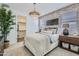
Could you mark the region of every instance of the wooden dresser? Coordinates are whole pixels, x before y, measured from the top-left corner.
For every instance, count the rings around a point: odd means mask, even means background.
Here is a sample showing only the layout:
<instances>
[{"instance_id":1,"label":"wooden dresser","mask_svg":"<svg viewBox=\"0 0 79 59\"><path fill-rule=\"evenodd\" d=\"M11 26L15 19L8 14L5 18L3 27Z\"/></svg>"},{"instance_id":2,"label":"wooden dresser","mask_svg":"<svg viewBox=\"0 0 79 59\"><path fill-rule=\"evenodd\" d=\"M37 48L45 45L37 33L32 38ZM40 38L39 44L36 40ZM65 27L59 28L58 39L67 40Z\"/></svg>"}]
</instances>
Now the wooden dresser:
<instances>
[{"instance_id":1,"label":"wooden dresser","mask_svg":"<svg viewBox=\"0 0 79 59\"><path fill-rule=\"evenodd\" d=\"M59 38L59 46L60 48L64 48L65 49L79 54L79 36L66 36L60 35ZM67 48L63 47L63 43L67 45L69 47ZM77 51L75 51L71 48L76 48L77 46Z\"/></svg>"}]
</instances>

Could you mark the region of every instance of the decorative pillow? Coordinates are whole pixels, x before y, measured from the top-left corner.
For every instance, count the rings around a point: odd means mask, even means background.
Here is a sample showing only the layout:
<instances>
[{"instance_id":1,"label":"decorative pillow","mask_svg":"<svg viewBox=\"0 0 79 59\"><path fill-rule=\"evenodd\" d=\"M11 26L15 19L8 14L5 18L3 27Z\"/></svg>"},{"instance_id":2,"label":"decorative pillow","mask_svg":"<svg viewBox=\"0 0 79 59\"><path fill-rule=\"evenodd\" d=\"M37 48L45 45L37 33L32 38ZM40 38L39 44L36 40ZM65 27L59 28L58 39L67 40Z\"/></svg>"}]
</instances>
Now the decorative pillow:
<instances>
[{"instance_id":1,"label":"decorative pillow","mask_svg":"<svg viewBox=\"0 0 79 59\"><path fill-rule=\"evenodd\" d=\"M53 29L52 30L52 34L57 34L57 28Z\"/></svg>"},{"instance_id":2,"label":"decorative pillow","mask_svg":"<svg viewBox=\"0 0 79 59\"><path fill-rule=\"evenodd\" d=\"M45 28L47 29L42 29L42 31L40 32L44 33L53 34L57 34L57 28Z\"/></svg>"}]
</instances>

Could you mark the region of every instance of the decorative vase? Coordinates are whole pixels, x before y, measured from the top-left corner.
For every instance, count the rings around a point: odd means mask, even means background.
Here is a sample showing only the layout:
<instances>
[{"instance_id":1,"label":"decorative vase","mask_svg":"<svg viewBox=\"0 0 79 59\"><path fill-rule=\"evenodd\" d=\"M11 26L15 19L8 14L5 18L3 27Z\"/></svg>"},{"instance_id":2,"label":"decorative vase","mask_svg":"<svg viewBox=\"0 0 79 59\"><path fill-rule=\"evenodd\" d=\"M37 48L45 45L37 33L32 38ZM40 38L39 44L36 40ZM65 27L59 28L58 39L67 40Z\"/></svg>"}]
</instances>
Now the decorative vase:
<instances>
[{"instance_id":1,"label":"decorative vase","mask_svg":"<svg viewBox=\"0 0 79 59\"><path fill-rule=\"evenodd\" d=\"M64 36L65 35L69 35L69 31L66 27L63 31Z\"/></svg>"}]
</instances>

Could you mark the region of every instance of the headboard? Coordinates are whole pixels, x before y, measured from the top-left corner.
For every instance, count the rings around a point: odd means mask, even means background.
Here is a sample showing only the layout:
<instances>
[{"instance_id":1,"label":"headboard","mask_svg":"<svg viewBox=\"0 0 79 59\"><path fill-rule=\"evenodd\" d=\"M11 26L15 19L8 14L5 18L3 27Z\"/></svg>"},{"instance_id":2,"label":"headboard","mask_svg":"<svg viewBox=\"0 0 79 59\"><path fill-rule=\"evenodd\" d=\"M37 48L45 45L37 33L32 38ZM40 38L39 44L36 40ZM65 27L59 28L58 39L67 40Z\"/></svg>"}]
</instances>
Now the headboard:
<instances>
[{"instance_id":1,"label":"headboard","mask_svg":"<svg viewBox=\"0 0 79 59\"><path fill-rule=\"evenodd\" d=\"M57 34L58 28L59 27L48 27L40 30L43 31L49 31L53 33L51 34Z\"/></svg>"}]
</instances>

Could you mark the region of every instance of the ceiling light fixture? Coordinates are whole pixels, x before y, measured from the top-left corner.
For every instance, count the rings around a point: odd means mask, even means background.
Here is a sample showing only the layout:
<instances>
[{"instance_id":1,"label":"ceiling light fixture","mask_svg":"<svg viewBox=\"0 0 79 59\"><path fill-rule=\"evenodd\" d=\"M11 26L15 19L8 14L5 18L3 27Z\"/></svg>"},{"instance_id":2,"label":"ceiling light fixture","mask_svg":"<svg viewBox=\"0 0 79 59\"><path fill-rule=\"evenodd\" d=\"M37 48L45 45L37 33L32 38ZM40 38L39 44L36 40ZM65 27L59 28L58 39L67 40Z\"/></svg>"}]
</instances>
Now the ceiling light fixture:
<instances>
[{"instance_id":1,"label":"ceiling light fixture","mask_svg":"<svg viewBox=\"0 0 79 59\"><path fill-rule=\"evenodd\" d=\"M34 10L30 12L29 13L30 16L39 16L40 14L41 13L37 12L35 7L36 3L33 3L34 7Z\"/></svg>"}]
</instances>

